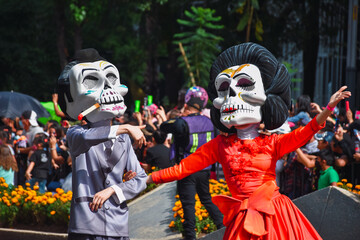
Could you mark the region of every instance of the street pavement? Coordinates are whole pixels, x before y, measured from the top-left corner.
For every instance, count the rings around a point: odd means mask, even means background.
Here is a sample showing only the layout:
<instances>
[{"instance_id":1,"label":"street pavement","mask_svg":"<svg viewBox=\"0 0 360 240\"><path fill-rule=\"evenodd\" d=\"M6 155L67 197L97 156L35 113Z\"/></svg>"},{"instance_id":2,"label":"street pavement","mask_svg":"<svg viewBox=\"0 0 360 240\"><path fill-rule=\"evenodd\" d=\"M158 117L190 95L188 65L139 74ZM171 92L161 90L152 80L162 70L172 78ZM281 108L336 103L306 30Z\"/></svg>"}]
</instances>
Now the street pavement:
<instances>
[{"instance_id":1,"label":"street pavement","mask_svg":"<svg viewBox=\"0 0 360 240\"><path fill-rule=\"evenodd\" d=\"M169 183L163 184L150 192L129 203L129 234L131 240L149 240L153 239L162 240L176 240L181 239L181 235L178 231L172 232L168 225L174 220L172 208L174 207L176 191L176 181Z\"/></svg>"}]
</instances>

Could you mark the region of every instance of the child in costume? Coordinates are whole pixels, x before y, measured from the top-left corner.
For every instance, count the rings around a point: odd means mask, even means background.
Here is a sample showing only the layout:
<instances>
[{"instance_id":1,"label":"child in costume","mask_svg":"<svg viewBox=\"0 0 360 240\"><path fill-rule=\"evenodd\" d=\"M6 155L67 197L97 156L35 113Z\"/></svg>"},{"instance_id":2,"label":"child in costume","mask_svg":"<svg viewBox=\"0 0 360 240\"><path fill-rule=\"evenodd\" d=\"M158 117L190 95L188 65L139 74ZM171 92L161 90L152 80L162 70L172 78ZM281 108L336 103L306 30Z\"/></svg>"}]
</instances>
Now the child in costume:
<instances>
[{"instance_id":1,"label":"child in costume","mask_svg":"<svg viewBox=\"0 0 360 240\"><path fill-rule=\"evenodd\" d=\"M276 161L284 155L306 144L315 133L323 127L326 119L331 113L332 109L343 99L352 95L342 87L330 98L328 107L319 114L305 126L297 129L290 133L279 135L275 134L268 136L259 134L259 125L262 121L267 129L271 130L280 127L288 117L288 110L290 106L290 78L287 70L268 50L261 46L253 43L244 43L227 49L216 59L211 68L208 94L213 103L211 111L211 118L214 124L219 130L229 133L235 133L228 136L220 135L202 146L194 153L173 167L156 172L149 176L147 182L161 183L181 179L208 166L217 162L222 164L225 177L232 197L224 196L216 196L211 198L224 215L225 234L223 239L229 240L242 239L322 239L307 219L287 196L281 195L275 181L276 177L275 169Z\"/></svg>"},{"instance_id":2,"label":"child in costume","mask_svg":"<svg viewBox=\"0 0 360 240\"><path fill-rule=\"evenodd\" d=\"M73 195L71 206L68 239L110 239L125 240L129 239L128 226L128 209L126 201L134 197L146 188L146 174L141 167L135 154L128 134L133 138L136 144L142 145L145 140L140 127L128 125L110 125L113 117L123 115L126 109L123 97L127 92L127 87L121 84L119 73L116 67L101 57L95 49L86 49L78 51L75 55L74 60L65 67L58 80L59 103L63 112L73 119L86 119L87 125L72 126L67 132L67 138L72 160L72 185ZM124 171L131 171L137 175L130 180L123 183Z\"/></svg>"}]
</instances>

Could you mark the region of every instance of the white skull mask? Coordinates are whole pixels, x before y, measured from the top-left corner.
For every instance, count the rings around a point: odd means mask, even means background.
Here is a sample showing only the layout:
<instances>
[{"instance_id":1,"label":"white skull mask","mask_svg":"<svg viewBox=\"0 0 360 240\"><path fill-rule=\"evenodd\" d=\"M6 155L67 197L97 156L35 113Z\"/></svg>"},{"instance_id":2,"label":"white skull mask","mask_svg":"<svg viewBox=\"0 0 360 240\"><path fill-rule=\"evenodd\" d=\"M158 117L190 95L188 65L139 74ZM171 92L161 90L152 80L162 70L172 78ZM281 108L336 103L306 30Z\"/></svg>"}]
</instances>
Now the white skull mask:
<instances>
[{"instance_id":1,"label":"white skull mask","mask_svg":"<svg viewBox=\"0 0 360 240\"><path fill-rule=\"evenodd\" d=\"M117 68L111 63L104 61L97 61L95 62L88 62L75 65L69 72L70 88L70 92L73 98L74 102L68 102L66 99L67 108L67 112L70 117L77 119L80 113L97 103L99 103L100 107L86 115L87 121L94 122L114 118L112 117L123 115L126 109L123 96L127 93L128 89L125 85L120 84L120 77Z\"/></svg>"},{"instance_id":2,"label":"white skull mask","mask_svg":"<svg viewBox=\"0 0 360 240\"><path fill-rule=\"evenodd\" d=\"M221 118L220 120L222 124L228 128L237 127L241 125L259 123L261 122L261 107L264 103L266 99L265 92L259 68L251 64L243 64L245 65L231 67L218 74L215 80L215 85L218 95L218 96L213 102L214 107L220 110Z\"/></svg>"}]
</instances>

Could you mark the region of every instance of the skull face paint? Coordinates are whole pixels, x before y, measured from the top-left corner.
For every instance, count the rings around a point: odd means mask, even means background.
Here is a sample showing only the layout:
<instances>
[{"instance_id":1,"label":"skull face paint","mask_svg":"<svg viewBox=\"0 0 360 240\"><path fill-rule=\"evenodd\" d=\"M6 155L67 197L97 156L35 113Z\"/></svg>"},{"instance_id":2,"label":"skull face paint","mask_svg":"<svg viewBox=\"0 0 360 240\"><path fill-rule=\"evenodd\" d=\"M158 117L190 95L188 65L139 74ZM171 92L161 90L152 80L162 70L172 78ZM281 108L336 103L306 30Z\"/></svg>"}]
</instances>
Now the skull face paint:
<instances>
[{"instance_id":1,"label":"skull face paint","mask_svg":"<svg viewBox=\"0 0 360 240\"><path fill-rule=\"evenodd\" d=\"M221 118L220 120L222 124L228 128L235 127L242 125L249 124L260 123L262 118L260 110L266 99L265 92L259 68L251 64L246 64L239 66L233 66L225 70L218 75L215 80L215 86L217 91L218 97L213 100L213 106L220 110Z\"/></svg>"},{"instance_id":2,"label":"skull face paint","mask_svg":"<svg viewBox=\"0 0 360 240\"><path fill-rule=\"evenodd\" d=\"M81 63L76 65L71 69L69 74L70 84L70 91L74 101L72 102L67 102L67 112L69 116L75 119L83 111L94 105L96 103L100 103L100 108L90 113L86 117L89 122L95 122L112 118L115 116L123 115L126 109L123 96L127 93L128 88L120 83L120 78L119 73L116 67L110 63L105 61L97 61L93 62Z\"/></svg>"}]
</instances>

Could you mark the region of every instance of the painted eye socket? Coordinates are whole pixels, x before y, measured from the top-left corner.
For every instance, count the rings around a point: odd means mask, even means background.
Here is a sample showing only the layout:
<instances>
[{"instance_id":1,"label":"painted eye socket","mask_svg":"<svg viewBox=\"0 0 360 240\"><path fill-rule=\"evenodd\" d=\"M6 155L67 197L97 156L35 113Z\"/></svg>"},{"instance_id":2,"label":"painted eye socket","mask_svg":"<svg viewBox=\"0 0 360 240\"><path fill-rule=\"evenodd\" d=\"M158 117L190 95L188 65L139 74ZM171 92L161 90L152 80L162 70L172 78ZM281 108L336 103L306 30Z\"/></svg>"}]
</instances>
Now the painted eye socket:
<instances>
[{"instance_id":1,"label":"painted eye socket","mask_svg":"<svg viewBox=\"0 0 360 240\"><path fill-rule=\"evenodd\" d=\"M83 80L83 84L87 89L91 89L95 87L99 79L97 77L90 75L86 76Z\"/></svg>"},{"instance_id":2,"label":"painted eye socket","mask_svg":"<svg viewBox=\"0 0 360 240\"><path fill-rule=\"evenodd\" d=\"M250 80L250 79L244 77L240 77L240 79L238 79L236 86L239 87L240 87L246 90L253 90L255 86L254 87L255 83L255 82Z\"/></svg>"},{"instance_id":3,"label":"painted eye socket","mask_svg":"<svg viewBox=\"0 0 360 240\"><path fill-rule=\"evenodd\" d=\"M218 91L224 91L228 90L230 85L229 82L224 81L223 84L222 82L218 89Z\"/></svg>"},{"instance_id":4,"label":"painted eye socket","mask_svg":"<svg viewBox=\"0 0 360 240\"><path fill-rule=\"evenodd\" d=\"M110 81L112 85L115 85L117 81L118 78L117 78L115 74L111 73L110 73L106 75L106 78Z\"/></svg>"}]
</instances>

